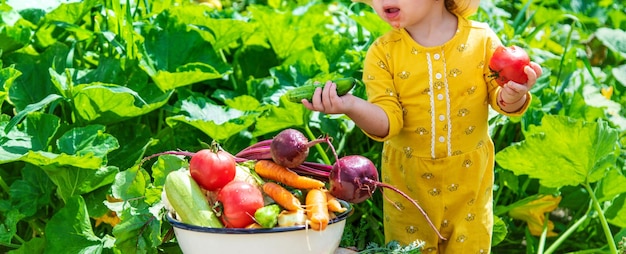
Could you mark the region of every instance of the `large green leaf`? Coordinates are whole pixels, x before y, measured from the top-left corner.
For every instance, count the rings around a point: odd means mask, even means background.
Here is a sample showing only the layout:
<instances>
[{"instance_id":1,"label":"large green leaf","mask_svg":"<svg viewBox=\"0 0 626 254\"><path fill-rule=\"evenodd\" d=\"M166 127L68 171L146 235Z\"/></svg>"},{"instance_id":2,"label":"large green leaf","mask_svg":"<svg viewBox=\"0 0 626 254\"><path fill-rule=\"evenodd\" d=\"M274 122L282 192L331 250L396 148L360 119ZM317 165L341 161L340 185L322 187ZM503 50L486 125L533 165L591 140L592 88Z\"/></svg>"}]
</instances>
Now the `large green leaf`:
<instances>
[{"instance_id":1,"label":"large green leaf","mask_svg":"<svg viewBox=\"0 0 626 254\"><path fill-rule=\"evenodd\" d=\"M332 23L329 16L325 15L323 11L314 8L323 8L323 5L311 6L304 6L291 12L281 12L262 5L253 5L248 8L252 15L252 21L259 26L260 31L266 36L277 55L281 60L290 57L293 53L312 48L313 44L312 39L316 34L325 32L325 24Z\"/></svg>"},{"instance_id":2,"label":"large green leaf","mask_svg":"<svg viewBox=\"0 0 626 254\"><path fill-rule=\"evenodd\" d=\"M53 68L55 72L60 73L65 70L69 49L66 45L57 43L45 49L42 53L36 52L31 49L11 53L4 56L7 64L13 65L22 75L14 81L9 91L9 100L14 107L16 112L20 112L29 105L37 103L52 94L58 93L51 80L49 69Z\"/></svg>"},{"instance_id":3,"label":"large green leaf","mask_svg":"<svg viewBox=\"0 0 626 254\"><path fill-rule=\"evenodd\" d=\"M211 7L204 5L185 5L170 9L171 14L183 24L188 24L191 29L198 32L202 37L212 45L214 50L220 50L227 47L231 44L236 42L245 36L248 36L255 31L256 25L242 20L228 19L218 19L210 17L209 15Z\"/></svg>"},{"instance_id":4,"label":"large green leaf","mask_svg":"<svg viewBox=\"0 0 626 254\"><path fill-rule=\"evenodd\" d=\"M13 204L13 206L26 216L33 216L42 206L50 205L53 192L55 186L45 173L45 172L38 168L28 164L22 169L22 179L14 181L10 188L10 198Z\"/></svg>"},{"instance_id":5,"label":"large green leaf","mask_svg":"<svg viewBox=\"0 0 626 254\"><path fill-rule=\"evenodd\" d=\"M604 43L608 48L626 58L626 31L618 29L613 29L604 27L598 29L595 33L596 37Z\"/></svg>"},{"instance_id":6,"label":"large green leaf","mask_svg":"<svg viewBox=\"0 0 626 254\"><path fill-rule=\"evenodd\" d=\"M141 60L140 65L154 81L161 90L165 91L207 80L220 78L224 75L231 72L231 68L217 54L212 45L201 36L198 32L193 30L187 25L168 14L168 12L164 12L157 17L153 26L145 26L143 47L144 55Z\"/></svg>"},{"instance_id":7,"label":"large green leaf","mask_svg":"<svg viewBox=\"0 0 626 254\"><path fill-rule=\"evenodd\" d=\"M0 51L5 52L10 52L21 48L29 43L33 31L34 25L22 18L18 11L11 9L7 10L4 8L0 7Z\"/></svg>"},{"instance_id":8,"label":"large green leaf","mask_svg":"<svg viewBox=\"0 0 626 254\"><path fill-rule=\"evenodd\" d=\"M606 211L605 215L608 221L613 224L622 228L626 228L626 193L623 193L614 200Z\"/></svg>"},{"instance_id":9,"label":"large green leaf","mask_svg":"<svg viewBox=\"0 0 626 254\"><path fill-rule=\"evenodd\" d=\"M45 230L46 242L46 253L102 253L104 242L94 234L84 200L81 196L77 195L67 200L65 206L60 211L53 215L51 219L47 222Z\"/></svg>"},{"instance_id":10,"label":"large green leaf","mask_svg":"<svg viewBox=\"0 0 626 254\"><path fill-rule=\"evenodd\" d=\"M161 107L166 103L172 91L158 95L150 101L146 101L140 94L126 87L114 84L94 83L89 84L84 84L73 87L73 98L74 107L79 116L86 121L94 123L115 123L130 118L143 115Z\"/></svg>"},{"instance_id":11,"label":"large green leaf","mask_svg":"<svg viewBox=\"0 0 626 254\"><path fill-rule=\"evenodd\" d=\"M13 68L9 67L10 68L4 68L0 69L0 107L8 97L8 92L10 88L14 82L21 74L22 73ZM0 68L1 66L1 61L0 63Z\"/></svg>"},{"instance_id":12,"label":"large green leaf","mask_svg":"<svg viewBox=\"0 0 626 254\"><path fill-rule=\"evenodd\" d=\"M0 123L0 164L16 161L30 154L46 150L52 138L56 133L60 125L60 119L53 115L37 113L33 113L28 115L22 123L16 127L7 130L8 121Z\"/></svg>"},{"instance_id":13,"label":"large green leaf","mask_svg":"<svg viewBox=\"0 0 626 254\"><path fill-rule=\"evenodd\" d=\"M615 78L622 86L626 87L626 64L618 66L616 66L612 69L612 73Z\"/></svg>"},{"instance_id":14,"label":"large green leaf","mask_svg":"<svg viewBox=\"0 0 626 254\"><path fill-rule=\"evenodd\" d=\"M234 135L235 135L253 125L260 112L248 111L243 111L231 106L231 107L217 105L210 102L206 99L201 97L191 97L182 101L180 109L184 114L166 118L166 122L171 126L175 126L178 123L186 123L202 131L215 140L219 141L223 141Z\"/></svg>"},{"instance_id":15,"label":"large green leaf","mask_svg":"<svg viewBox=\"0 0 626 254\"><path fill-rule=\"evenodd\" d=\"M563 116L545 115L540 126L531 126L525 134L525 140L505 148L496 154L496 162L504 168L512 171L517 175L526 174L533 178L539 179L541 184L547 187L560 187L569 185L574 186L585 183L589 183L597 181L606 175L608 169L614 166L617 158L618 145L617 144L618 132L610 127L605 121L587 122L570 118Z\"/></svg>"}]
</instances>

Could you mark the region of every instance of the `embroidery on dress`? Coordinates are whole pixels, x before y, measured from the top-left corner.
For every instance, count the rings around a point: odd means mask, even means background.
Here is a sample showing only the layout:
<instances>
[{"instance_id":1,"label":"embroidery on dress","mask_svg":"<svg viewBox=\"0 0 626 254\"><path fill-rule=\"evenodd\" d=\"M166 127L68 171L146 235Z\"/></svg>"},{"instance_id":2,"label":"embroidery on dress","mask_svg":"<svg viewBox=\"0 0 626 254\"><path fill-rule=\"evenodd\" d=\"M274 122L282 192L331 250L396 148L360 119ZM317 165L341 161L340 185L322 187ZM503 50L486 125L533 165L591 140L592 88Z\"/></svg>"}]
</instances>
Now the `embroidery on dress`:
<instances>
[{"instance_id":1,"label":"embroidery on dress","mask_svg":"<svg viewBox=\"0 0 626 254\"><path fill-rule=\"evenodd\" d=\"M432 196L437 196L442 192L439 189L435 188L432 189L427 192Z\"/></svg>"},{"instance_id":2,"label":"embroidery on dress","mask_svg":"<svg viewBox=\"0 0 626 254\"><path fill-rule=\"evenodd\" d=\"M407 226L405 229L408 234L413 234L417 232L418 231L417 227L410 225L411 226Z\"/></svg>"},{"instance_id":3,"label":"embroidery on dress","mask_svg":"<svg viewBox=\"0 0 626 254\"><path fill-rule=\"evenodd\" d=\"M462 243L466 241L467 237L464 235L460 235L456 238L456 242Z\"/></svg>"},{"instance_id":4,"label":"embroidery on dress","mask_svg":"<svg viewBox=\"0 0 626 254\"><path fill-rule=\"evenodd\" d=\"M473 164L472 161L470 159L466 159L467 160L464 160L462 165L464 165L462 166L468 168Z\"/></svg>"},{"instance_id":5,"label":"embroidery on dress","mask_svg":"<svg viewBox=\"0 0 626 254\"><path fill-rule=\"evenodd\" d=\"M450 70L449 76L454 77L455 77L459 76L462 72L461 70L457 68L452 68L454 69Z\"/></svg>"},{"instance_id":6,"label":"embroidery on dress","mask_svg":"<svg viewBox=\"0 0 626 254\"><path fill-rule=\"evenodd\" d=\"M415 133L416 133L420 135L425 135L429 133L429 132L426 128L422 127L418 127L415 131Z\"/></svg>"},{"instance_id":7,"label":"embroidery on dress","mask_svg":"<svg viewBox=\"0 0 626 254\"><path fill-rule=\"evenodd\" d=\"M405 80L409 78L410 76L410 72L406 71L402 71L398 73L397 76L401 79L405 79Z\"/></svg>"},{"instance_id":8,"label":"embroidery on dress","mask_svg":"<svg viewBox=\"0 0 626 254\"><path fill-rule=\"evenodd\" d=\"M469 114L469 110L465 108L461 109L460 109L457 114L457 116L462 117L467 116Z\"/></svg>"},{"instance_id":9,"label":"embroidery on dress","mask_svg":"<svg viewBox=\"0 0 626 254\"><path fill-rule=\"evenodd\" d=\"M411 147L404 147L403 150L405 154L406 158L412 158L412 154L413 150Z\"/></svg>"},{"instance_id":10,"label":"embroidery on dress","mask_svg":"<svg viewBox=\"0 0 626 254\"><path fill-rule=\"evenodd\" d=\"M377 63L377 64L381 69L386 70L387 70L387 67L385 63L381 60L380 59Z\"/></svg>"},{"instance_id":11,"label":"embroidery on dress","mask_svg":"<svg viewBox=\"0 0 626 254\"><path fill-rule=\"evenodd\" d=\"M473 86L467 89L467 93L468 95L472 95L474 92L475 94L475 92L477 88L476 86Z\"/></svg>"},{"instance_id":12,"label":"embroidery on dress","mask_svg":"<svg viewBox=\"0 0 626 254\"><path fill-rule=\"evenodd\" d=\"M457 48L458 51L461 52L465 51L467 48L468 47L467 44L460 44Z\"/></svg>"}]
</instances>

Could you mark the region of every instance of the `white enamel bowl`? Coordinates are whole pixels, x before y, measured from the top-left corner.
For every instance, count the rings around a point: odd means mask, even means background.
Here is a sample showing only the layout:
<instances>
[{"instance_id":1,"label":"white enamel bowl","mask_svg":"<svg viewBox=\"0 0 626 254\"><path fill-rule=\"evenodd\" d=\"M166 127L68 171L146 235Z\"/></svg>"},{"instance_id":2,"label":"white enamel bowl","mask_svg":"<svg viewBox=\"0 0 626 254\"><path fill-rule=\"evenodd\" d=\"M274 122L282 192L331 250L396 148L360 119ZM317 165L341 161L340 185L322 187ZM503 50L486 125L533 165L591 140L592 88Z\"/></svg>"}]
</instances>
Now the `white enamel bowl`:
<instances>
[{"instance_id":1,"label":"white enamel bowl","mask_svg":"<svg viewBox=\"0 0 626 254\"><path fill-rule=\"evenodd\" d=\"M344 212L339 214L330 221L326 229L321 231L315 231L304 226L284 227L279 227L268 229L245 229L201 227L183 223L175 219L168 213L166 217L169 223L173 226L177 241L184 254L198 254L217 253L222 254L235 253L239 254L250 253L293 254L309 253L322 254L333 254L338 247L343 233L347 217L352 213L352 206L344 201L340 201L343 206L349 208Z\"/></svg>"}]
</instances>

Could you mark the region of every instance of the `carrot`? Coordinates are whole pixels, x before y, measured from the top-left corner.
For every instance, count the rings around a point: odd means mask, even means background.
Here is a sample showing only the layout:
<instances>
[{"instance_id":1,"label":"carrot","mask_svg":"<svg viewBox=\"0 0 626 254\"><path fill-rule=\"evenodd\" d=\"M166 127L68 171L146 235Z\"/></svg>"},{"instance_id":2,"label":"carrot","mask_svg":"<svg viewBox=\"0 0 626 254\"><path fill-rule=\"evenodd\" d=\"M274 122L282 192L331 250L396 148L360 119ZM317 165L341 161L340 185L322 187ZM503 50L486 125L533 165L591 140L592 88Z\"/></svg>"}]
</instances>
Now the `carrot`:
<instances>
[{"instance_id":1,"label":"carrot","mask_svg":"<svg viewBox=\"0 0 626 254\"><path fill-rule=\"evenodd\" d=\"M291 211L296 211L303 208L301 206L300 200L295 197L292 193L280 185L273 182L265 182L262 187L263 191L279 205L285 209Z\"/></svg>"},{"instance_id":2,"label":"carrot","mask_svg":"<svg viewBox=\"0 0 626 254\"><path fill-rule=\"evenodd\" d=\"M325 192L327 200L328 210L331 212L344 212L348 209L347 208L342 206L341 204L330 192L326 191Z\"/></svg>"},{"instance_id":3,"label":"carrot","mask_svg":"<svg viewBox=\"0 0 626 254\"><path fill-rule=\"evenodd\" d=\"M278 164L270 160L260 160L255 163L255 172L261 177L279 182L291 187L299 189L316 189L324 187L324 182L319 180L304 176L301 176L286 167L278 165Z\"/></svg>"},{"instance_id":4,"label":"carrot","mask_svg":"<svg viewBox=\"0 0 626 254\"><path fill-rule=\"evenodd\" d=\"M329 223L330 217L328 210L327 200L326 195L321 189L312 189L307 193L306 200L306 212L309 224L309 225L313 230L320 231L325 229Z\"/></svg>"}]
</instances>

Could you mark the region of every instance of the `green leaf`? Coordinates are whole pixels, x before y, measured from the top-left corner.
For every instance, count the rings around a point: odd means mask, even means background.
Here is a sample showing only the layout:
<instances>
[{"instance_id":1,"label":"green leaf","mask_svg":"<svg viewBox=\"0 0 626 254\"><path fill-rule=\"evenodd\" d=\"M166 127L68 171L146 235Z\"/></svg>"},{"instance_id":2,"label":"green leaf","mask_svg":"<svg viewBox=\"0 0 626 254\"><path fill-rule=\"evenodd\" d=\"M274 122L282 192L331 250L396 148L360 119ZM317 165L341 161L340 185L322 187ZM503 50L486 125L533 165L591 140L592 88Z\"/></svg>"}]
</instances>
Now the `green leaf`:
<instances>
[{"instance_id":1,"label":"green leaf","mask_svg":"<svg viewBox=\"0 0 626 254\"><path fill-rule=\"evenodd\" d=\"M191 97L181 101L181 111L186 115L179 115L167 118L166 122L173 127L178 123L186 123L202 131L215 140L222 141L250 127L257 119L259 113L253 112L246 112L230 107L221 106L210 103L206 98L200 97Z\"/></svg>"},{"instance_id":2,"label":"green leaf","mask_svg":"<svg viewBox=\"0 0 626 254\"><path fill-rule=\"evenodd\" d=\"M7 99L9 90L15 81L21 74L22 73L13 68L3 68L1 69L0 70L0 105L1 107L6 99ZM0 62L0 68L1 66L1 60ZM0 41L2 41L1 38Z\"/></svg>"},{"instance_id":3,"label":"green leaf","mask_svg":"<svg viewBox=\"0 0 626 254\"><path fill-rule=\"evenodd\" d=\"M252 22L258 25L260 30L268 39L272 47L280 59L286 59L296 52L313 47L312 38L317 34L324 31L325 24L332 23L329 16L324 15L324 11L325 5L319 5L314 7L308 6L302 6L299 10L295 10L291 12L280 12L263 5L254 5L247 7L253 18ZM311 5L315 2L310 2Z\"/></svg>"},{"instance_id":4,"label":"green leaf","mask_svg":"<svg viewBox=\"0 0 626 254\"><path fill-rule=\"evenodd\" d=\"M492 246L496 246L497 245L505 239L508 233L507 225L506 224L500 217L496 216L494 216L494 221L492 239Z\"/></svg>"},{"instance_id":5,"label":"green leaf","mask_svg":"<svg viewBox=\"0 0 626 254\"><path fill-rule=\"evenodd\" d=\"M152 174L154 181L154 185L158 187L162 187L165 181L166 176L171 172L178 170L182 168L188 168L188 161L185 159L177 156L171 155L166 155L162 156L159 156L157 161L153 164L151 168Z\"/></svg>"},{"instance_id":6,"label":"green leaf","mask_svg":"<svg viewBox=\"0 0 626 254\"><path fill-rule=\"evenodd\" d=\"M34 254L43 253L45 252L46 244L46 240L43 238L39 237L35 237L21 245L19 249L9 251L8 254Z\"/></svg>"},{"instance_id":7,"label":"green leaf","mask_svg":"<svg viewBox=\"0 0 626 254\"><path fill-rule=\"evenodd\" d=\"M150 128L143 124L126 123L110 126L107 129L108 133L115 136L119 140L120 148L110 152L107 157L110 165L114 165L121 169L126 169L130 168L139 162L149 147L157 143L157 139L153 137Z\"/></svg>"},{"instance_id":8,"label":"green leaf","mask_svg":"<svg viewBox=\"0 0 626 254\"><path fill-rule=\"evenodd\" d=\"M7 53L22 48L30 42L30 36L33 32L34 25L22 18L19 12L13 9L6 11L0 9L0 49L3 53Z\"/></svg>"},{"instance_id":9,"label":"green leaf","mask_svg":"<svg viewBox=\"0 0 626 254\"><path fill-rule=\"evenodd\" d=\"M617 157L617 131L609 127L607 123L601 120L597 122L586 122L562 116L545 115L540 126L531 126L525 134L525 140L505 148L496 154L496 162L504 168L512 171L517 175L526 174L533 178L537 178L543 186L556 188L569 185L574 186L585 183L589 183L597 181L606 175L608 169L615 164Z\"/></svg>"},{"instance_id":10,"label":"green leaf","mask_svg":"<svg viewBox=\"0 0 626 254\"><path fill-rule=\"evenodd\" d=\"M21 171L22 179L14 181L10 188L9 194L14 207L20 211L20 213L26 216L32 216L41 208L51 203L51 198L55 187L53 183L45 173L45 172L38 168L27 163Z\"/></svg>"},{"instance_id":11,"label":"green leaf","mask_svg":"<svg viewBox=\"0 0 626 254\"><path fill-rule=\"evenodd\" d=\"M595 192L599 202L608 201L612 200L617 196L623 193L626 193L626 178L618 169L613 169L608 172L606 177L602 178L599 182L598 191Z\"/></svg>"},{"instance_id":12,"label":"green leaf","mask_svg":"<svg viewBox=\"0 0 626 254\"><path fill-rule=\"evenodd\" d=\"M89 169L73 167L66 167L62 168L56 167L52 170L49 169L53 166L42 166L50 178L58 187L57 192L60 197L64 200L67 200L73 196L80 195L91 192L103 186L110 184L114 181L116 175L119 171L117 167L111 166L106 166L96 169Z\"/></svg>"},{"instance_id":13,"label":"green leaf","mask_svg":"<svg viewBox=\"0 0 626 254\"><path fill-rule=\"evenodd\" d=\"M141 197L145 195L146 188L150 185L150 176L148 172L143 169L136 167L134 167L127 170L119 172L115 177L114 183L111 189L114 197L124 200L129 200L135 198Z\"/></svg>"},{"instance_id":14,"label":"green leaf","mask_svg":"<svg viewBox=\"0 0 626 254\"><path fill-rule=\"evenodd\" d=\"M613 29L604 27L600 27L595 33L596 37L601 41L611 50L619 54L626 59L626 31L618 29Z\"/></svg>"},{"instance_id":15,"label":"green leaf","mask_svg":"<svg viewBox=\"0 0 626 254\"><path fill-rule=\"evenodd\" d=\"M51 80L50 73L50 68L59 73L65 70L69 49L66 45L57 43L47 48L42 52L37 52L29 48L23 51L18 51L2 57L9 64L13 64L15 69L23 74L15 80L9 92L9 100L15 108L15 112L20 112L29 105L37 103L52 94L57 93L57 90Z\"/></svg>"},{"instance_id":16,"label":"green leaf","mask_svg":"<svg viewBox=\"0 0 626 254\"><path fill-rule=\"evenodd\" d=\"M115 245L116 249L120 251L120 253L158 253L156 247L161 244L161 220L153 216L145 210L135 211L131 215L130 213L131 209L127 209L122 216L122 222L112 229L116 240Z\"/></svg>"},{"instance_id":17,"label":"green leaf","mask_svg":"<svg viewBox=\"0 0 626 254\"><path fill-rule=\"evenodd\" d=\"M204 5L188 5L184 6L180 6L170 9L171 14L180 22L184 24L188 24L190 29L198 32L206 41L210 42L213 47L213 49L217 51L227 47L244 36L248 36L253 33L256 27L255 24L240 20L230 19L218 19L210 17L207 13L210 13L211 7Z\"/></svg>"},{"instance_id":18,"label":"green leaf","mask_svg":"<svg viewBox=\"0 0 626 254\"><path fill-rule=\"evenodd\" d=\"M612 69L612 73L615 78L622 86L626 87L626 64L622 65L613 67Z\"/></svg>"},{"instance_id":19,"label":"green leaf","mask_svg":"<svg viewBox=\"0 0 626 254\"><path fill-rule=\"evenodd\" d=\"M219 57L210 43L206 41L199 35L197 31L192 31L186 24L182 23L174 17L171 17L168 12L164 12L157 17L153 26L146 26L144 33L145 41L143 45L145 51L140 63L141 68L145 70L161 90L165 91L207 80L220 78L227 73L231 72L231 68Z\"/></svg>"},{"instance_id":20,"label":"green leaf","mask_svg":"<svg viewBox=\"0 0 626 254\"><path fill-rule=\"evenodd\" d=\"M36 112L49 105L49 104L62 99L62 97L56 94L51 94L47 96L47 97L36 103L27 105L24 109L14 116L5 127L5 132L10 130L22 120L27 115L33 112Z\"/></svg>"},{"instance_id":21,"label":"green leaf","mask_svg":"<svg viewBox=\"0 0 626 254\"><path fill-rule=\"evenodd\" d=\"M0 243L11 243L13 238L17 232L17 225L22 219L26 217L25 215L21 213L16 209L10 207L7 209L0 209L2 212L4 220L0 224ZM0 200L0 207L3 207L2 201L4 200Z\"/></svg>"},{"instance_id":22,"label":"green leaf","mask_svg":"<svg viewBox=\"0 0 626 254\"><path fill-rule=\"evenodd\" d=\"M138 93L126 87L113 84L95 83L84 84L73 87L73 101L75 110L81 118L88 122L99 123L113 123L134 117L143 115L161 107L165 104L172 93L162 93L156 96L153 101L147 101Z\"/></svg>"},{"instance_id":23,"label":"green leaf","mask_svg":"<svg viewBox=\"0 0 626 254\"><path fill-rule=\"evenodd\" d=\"M626 193L623 193L617 197L605 212L605 215L608 221L612 224L622 228L626 228Z\"/></svg>"},{"instance_id":24,"label":"green leaf","mask_svg":"<svg viewBox=\"0 0 626 254\"><path fill-rule=\"evenodd\" d=\"M294 126L304 126L304 116L307 109L299 103L295 103L289 102L285 96L281 96L281 107L273 106L269 107L266 113L260 116L257 120L253 134L256 137L275 132Z\"/></svg>"},{"instance_id":25,"label":"green leaf","mask_svg":"<svg viewBox=\"0 0 626 254\"><path fill-rule=\"evenodd\" d=\"M57 141L59 152L74 155L85 155L92 154L97 157L104 158L111 151L120 148L116 138L109 134L105 133L105 126L99 125L89 125L84 127L73 128L61 136Z\"/></svg>"},{"instance_id":26,"label":"green leaf","mask_svg":"<svg viewBox=\"0 0 626 254\"><path fill-rule=\"evenodd\" d=\"M103 248L103 241L94 234L84 200L81 196L77 195L67 199L65 206L55 214L51 218L46 225L45 231L46 241L46 253L101 253Z\"/></svg>"},{"instance_id":27,"label":"green leaf","mask_svg":"<svg viewBox=\"0 0 626 254\"><path fill-rule=\"evenodd\" d=\"M26 155L47 149L52 137L56 134L60 124L60 120L57 116L38 113L31 113L26 118L17 128L7 129L8 122L4 122L0 123L0 164L19 160Z\"/></svg>"}]
</instances>

